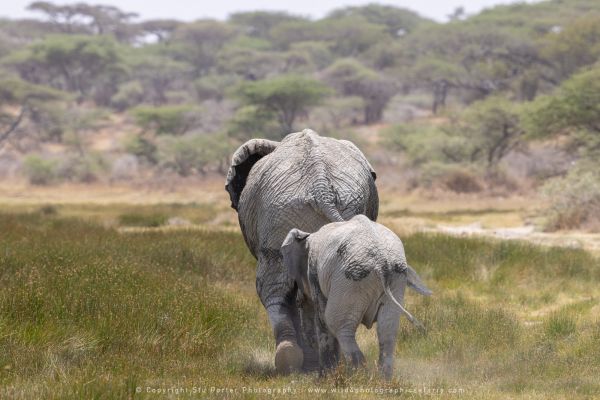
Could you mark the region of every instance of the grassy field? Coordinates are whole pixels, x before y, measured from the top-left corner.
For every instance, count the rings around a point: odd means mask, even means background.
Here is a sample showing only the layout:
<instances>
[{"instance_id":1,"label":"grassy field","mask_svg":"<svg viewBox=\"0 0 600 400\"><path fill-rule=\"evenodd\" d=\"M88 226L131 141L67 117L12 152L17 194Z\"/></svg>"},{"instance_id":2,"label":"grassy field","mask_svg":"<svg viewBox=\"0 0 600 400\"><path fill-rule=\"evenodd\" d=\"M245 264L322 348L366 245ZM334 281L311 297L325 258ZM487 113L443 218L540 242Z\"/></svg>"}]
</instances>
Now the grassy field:
<instances>
[{"instance_id":1,"label":"grassy field","mask_svg":"<svg viewBox=\"0 0 600 400\"><path fill-rule=\"evenodd\" d=\"M229 220L218 226L210 222L219 209L206 208L201 204L173 204L135 207L122 204L117 206L83 205L4 207L0 220L0 398L134 398L225 397L217 389L238 391L229 397L315 398L314 390L327 390L326 397L342 398L352 389L354 398L375 397L374 391L402 392L405 397L423 397L462 398L588 398L600 396L600 259L584 250L537 246L523 242L454 237L431 233L414 233L403 236L408 259L435 293L430 299L408 292L407 307L429 328L426 336L421 335L403 320L397 348L395 378L390 382L381 381L376 372L377 343L374 330L360 329L359 342L369 360L368 370L350 375L340 370L322 379L314 375L275 376L272 364L274 345L265 313L255 294L254 279L255 262L246 248L240 233ZM187 219L195 225L165 228L161 227L173 214ZM389 212L387 216L401 219L404 215Z\"/></svg>"}]
</instances>

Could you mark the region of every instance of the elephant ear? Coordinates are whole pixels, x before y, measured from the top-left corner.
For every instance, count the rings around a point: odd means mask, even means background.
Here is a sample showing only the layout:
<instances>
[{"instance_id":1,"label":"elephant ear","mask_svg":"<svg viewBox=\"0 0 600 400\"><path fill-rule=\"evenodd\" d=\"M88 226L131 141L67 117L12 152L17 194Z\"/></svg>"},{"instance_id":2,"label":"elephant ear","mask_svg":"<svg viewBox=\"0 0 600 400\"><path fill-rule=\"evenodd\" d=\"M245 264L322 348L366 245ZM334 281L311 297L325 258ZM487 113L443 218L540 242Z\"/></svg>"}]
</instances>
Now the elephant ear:
<instances>
[{"instance_id":1,"label":"elephant ear","mask_svg":"<svg viewBox=\"0 0 600 400\"><path fill-rule=\"evenodd\" d=\"M239 200L246 183L247 178L252 168L257 161L274 151L279 143L277 142L264 139L253 139L248 141L238 148L232 157L232 162L227 175L225 189L229 193L231 201L231 207L237 210Z\"/></svg>"},{"instance_id":2,"label":"elephant ear","mask_svg":"<svg viewBox=\"0 0 600 400\"><path fill-rule=\"evenodd\" d=\"M295 281L298 285L299 289L306 293L304 289L304 278L306 278L306 273L308 262L308 248L306 239L310 236L310 234L295 228L289 232L284 241L281 248L281 252L283 257L283 263L287 270L288 278L292 286Z\"/></svg>"},{"instance_id":3,"label":"elephant ear","mask_svg":"<svg viewBox=\"0 0 600 400\"><path fill-rule=\"evenodd\" d=\"M366 163L370 171L372 177L375 182L377 175L375 171L369 162L364 155L356 145L350 141L346 140L338 140L341 142L345 145L353 152L358 155L360 155Z\"/></svg>"}]
</instances>

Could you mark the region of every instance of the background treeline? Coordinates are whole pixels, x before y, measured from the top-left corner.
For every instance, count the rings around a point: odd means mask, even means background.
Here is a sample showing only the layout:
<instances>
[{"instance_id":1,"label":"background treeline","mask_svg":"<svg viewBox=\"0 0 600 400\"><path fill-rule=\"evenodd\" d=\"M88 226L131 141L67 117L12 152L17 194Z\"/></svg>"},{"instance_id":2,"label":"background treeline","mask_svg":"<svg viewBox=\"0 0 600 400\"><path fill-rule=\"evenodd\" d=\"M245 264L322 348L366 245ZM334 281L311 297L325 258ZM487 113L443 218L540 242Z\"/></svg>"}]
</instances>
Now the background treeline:
<instances>
[{"instance_id":1,"label":"background treeline","mask_svg":"<svg viewBox=\"0 0 600 400\"><path fill-rule=\"evenodd\" d=\"M86 182L225 172L229 154L239 143L253 137L279 138L294 130L309 127L328 135L348 137L362 145L381 168L389 167L388 180L407 190L419 188L460 192L486 191L501 194L534 190L551 195L550 228L596 227L600 226L600 4L595 0L554 0L531 4L500 6L469 17L459 7L446 23L436 23L405 9L375 4L337 9L318 21L281 12L245 12L232 14L226 21L202 20L187 23L174 20L139 20L136 14L110 6L84 4L64 5L37 1L28 7L42 17L38 20L0 20L0 177L26 176L33 184L46 184L68 180Z\"/></svg>"}]
</instances>

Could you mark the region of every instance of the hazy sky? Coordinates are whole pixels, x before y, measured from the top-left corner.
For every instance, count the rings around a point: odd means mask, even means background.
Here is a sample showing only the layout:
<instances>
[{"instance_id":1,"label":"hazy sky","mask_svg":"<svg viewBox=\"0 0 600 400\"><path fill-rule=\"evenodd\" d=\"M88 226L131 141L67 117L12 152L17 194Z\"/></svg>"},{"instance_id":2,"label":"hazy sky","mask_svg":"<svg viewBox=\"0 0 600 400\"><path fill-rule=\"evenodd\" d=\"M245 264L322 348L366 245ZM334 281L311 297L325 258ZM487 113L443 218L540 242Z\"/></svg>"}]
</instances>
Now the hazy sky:
<instances>
[{"instance_id":1,"label":"hazy sky","mask_svg":"<svg viewBox=\"0 0 600 400\"><path fill-rule=\"evenodd\" d=\"M363 5L374 1L364 0L257 0L249 1L231 0L89 0L90 4L106 4L115 5L126 11L137 12L142 19L161 18L173 18L183 20L191 20L208 17L224 19L232 12L258 10L281 10L296 14L320 18L333 9L350 5ZM517 2L513 0L397 0L393 1L381 1L377 3L394 5L411 9L425 16L441 21L446 20L446 16L459 6L463 6L468 14L475 13L486 7ZM39 14L29 12L24 9L34 0L1 0L0 11L0 16L15 18L35 16ZM55 4L76 3L84 0L70 1L55 0Z\"/></svg>"}]
</instances>

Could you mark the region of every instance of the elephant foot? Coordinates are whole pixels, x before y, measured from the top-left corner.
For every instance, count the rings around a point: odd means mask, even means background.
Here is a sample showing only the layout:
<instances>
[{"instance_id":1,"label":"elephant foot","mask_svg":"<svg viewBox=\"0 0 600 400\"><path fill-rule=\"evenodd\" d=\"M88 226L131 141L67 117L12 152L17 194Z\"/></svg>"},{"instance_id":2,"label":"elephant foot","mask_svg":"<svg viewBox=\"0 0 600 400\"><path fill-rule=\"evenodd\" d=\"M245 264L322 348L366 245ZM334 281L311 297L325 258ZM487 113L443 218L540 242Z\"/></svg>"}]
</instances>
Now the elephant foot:
<instances>
[{"instance_id":1,"label":"elephant foot","mask_svg":"<svg viewBox=\"0 0 600 400\"><path fill-rule=\"evenodd\" d=\"M319 369L319 362L318 353L317 353L313 351L307 351L309 352L304 352L304 358L302 368L303 371L308 372L318 371Z\"/></svg>"},{"instance_id":2,"label":"elephant foot","mask_svg":"<svg viewBox=\"0 0 600 400\"><path fill-rule=\"evenodd\" d=\"M277 346L275 358L275 366L278 373L283 374L288 374L292 372L298 371L302 368L303 362L303 352L297 343L289 341L283 341Z\"/></svg>"}]
</instances>

